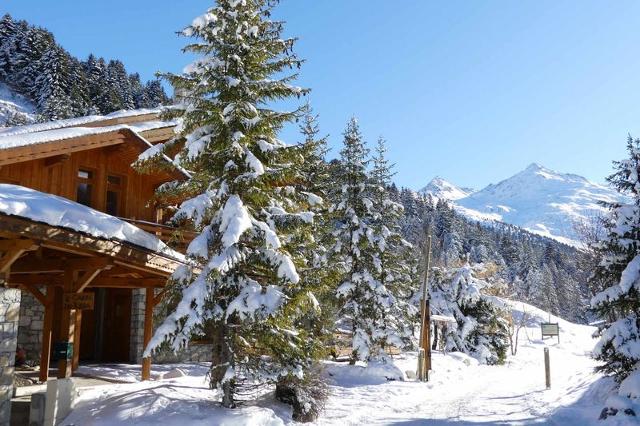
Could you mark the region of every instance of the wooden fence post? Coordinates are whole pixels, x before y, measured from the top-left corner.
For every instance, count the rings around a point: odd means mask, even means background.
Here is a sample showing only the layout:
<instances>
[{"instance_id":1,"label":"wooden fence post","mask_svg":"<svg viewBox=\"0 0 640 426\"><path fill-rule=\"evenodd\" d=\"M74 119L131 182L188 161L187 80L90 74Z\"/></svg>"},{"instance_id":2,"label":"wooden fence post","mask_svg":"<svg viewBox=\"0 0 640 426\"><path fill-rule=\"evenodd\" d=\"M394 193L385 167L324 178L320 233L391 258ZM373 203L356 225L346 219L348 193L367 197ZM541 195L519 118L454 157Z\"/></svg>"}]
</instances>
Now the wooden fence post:
<instances>
[{"instance_id":1,"label":"wooden fence post","mask_svg":"<svg viewBox=\"0 0 640 426\"><path fill-rule=\"evenodd\" d=\"M549 389L551 388L550 364L549 349L545 347L544 350L545 373L546 388Z\"/></svg>"}]
</instances>

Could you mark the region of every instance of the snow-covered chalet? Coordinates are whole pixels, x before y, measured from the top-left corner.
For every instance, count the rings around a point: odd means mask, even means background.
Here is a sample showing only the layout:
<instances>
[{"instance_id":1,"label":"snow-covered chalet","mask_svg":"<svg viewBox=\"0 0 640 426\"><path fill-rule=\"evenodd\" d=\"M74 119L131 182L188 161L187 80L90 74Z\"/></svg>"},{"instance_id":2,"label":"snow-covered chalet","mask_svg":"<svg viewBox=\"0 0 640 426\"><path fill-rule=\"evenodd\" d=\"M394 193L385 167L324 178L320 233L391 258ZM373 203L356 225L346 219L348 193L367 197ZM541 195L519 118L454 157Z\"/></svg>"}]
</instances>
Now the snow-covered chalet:
<instances>
[{"instance_id":1,"label":"snow-covered chalet","mask_svg":"<svg viewBox=\"0 0 640 426\"><path fill-rule=\"evenodd\" d=\"M163 183L188 178L187 173L166 159L169 166L151 174L139 174L130 165L151 145L173 138L175 123L160 120L158 110L136 110L0 129L0 414L11 393L16 349L31 364L40 366L39 379L45 382L51 373L63 378L71 376L81 361L104 362L138 362L143 364L142 378L149 378L151 359L142 359L143 347L152 337L154 308L162 298L167 278L184 260L183 255L165 244L170 239L175 243L175 230L165 224L166 209L154 202L154 190Z\"/></svg>"}]
</instances>

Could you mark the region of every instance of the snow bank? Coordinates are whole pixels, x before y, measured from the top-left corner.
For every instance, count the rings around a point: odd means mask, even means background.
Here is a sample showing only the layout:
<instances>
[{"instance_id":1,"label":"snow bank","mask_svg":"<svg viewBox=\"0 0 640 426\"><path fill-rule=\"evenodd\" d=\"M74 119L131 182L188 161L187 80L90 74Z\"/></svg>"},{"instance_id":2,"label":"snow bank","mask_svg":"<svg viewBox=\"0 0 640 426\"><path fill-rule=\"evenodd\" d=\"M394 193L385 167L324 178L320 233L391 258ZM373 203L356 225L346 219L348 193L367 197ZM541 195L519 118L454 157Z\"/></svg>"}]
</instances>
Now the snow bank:
<instances>
[{"instance_id":1,"label":"snow bank","mask_svg":"<svg viewBox=\"0 0 640 426\"><path fill-rule=\"evenodd\" d=\"M171 257L177 260L185 260L183 255L171 249L156 237L122 220L61 197L41 192L20 186L7 184L0 184L0 213L8 215L17 216L59 227L65 228L84 233L100 238L125 242Z\"/></svg>"}]
</instances>

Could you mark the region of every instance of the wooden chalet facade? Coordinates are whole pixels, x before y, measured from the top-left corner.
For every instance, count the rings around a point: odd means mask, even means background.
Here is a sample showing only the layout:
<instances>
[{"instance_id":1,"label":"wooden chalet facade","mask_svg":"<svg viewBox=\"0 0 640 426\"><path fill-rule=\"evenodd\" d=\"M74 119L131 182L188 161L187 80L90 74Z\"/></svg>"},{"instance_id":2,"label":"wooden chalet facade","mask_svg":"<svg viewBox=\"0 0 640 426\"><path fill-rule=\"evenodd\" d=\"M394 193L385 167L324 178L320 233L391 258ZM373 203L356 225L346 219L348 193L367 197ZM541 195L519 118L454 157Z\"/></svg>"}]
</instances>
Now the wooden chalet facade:
<instances>
[{"instance_id":1,"label":"wooden chalet facade","mask_svg":"<svg viewBox=\"0 0 640 426\"><path fill-rule=\"evenodd\" d=\"M166 240L173 230L163 224L162 208L152 203L155 189L165 182L187 178L186 173L175 166L153 174L139 174L130 165L152 144L165 141L172 137L175 123L159 121L158 111L128 111L102 117L88 117L0 130L0 290L17 289L38 301L43 308L40 362L40 381L47 381L52 352L72 347L72 355L68 360L63 354L57 362L57 377L70 377L82 359L103 362L135 362L131 355L132 295L134 291L144 295L144 326L142 344L146 345L151 338L153 309L162 297L167 278L185 260L180 254L167 248L160 240ZM54 195L87 206L87 216L97 211L126 222L126 231L155 244L144 246L126 238L116 238L83 229L81 225L52 223L15 211L3 211L3 188L25 187L46 195ZM149 379L151 359L143 359L142 379ZM29 211L29 198L21 200ZM13 201L5 197L5 205Z\"/></svg>"}]
</instances>

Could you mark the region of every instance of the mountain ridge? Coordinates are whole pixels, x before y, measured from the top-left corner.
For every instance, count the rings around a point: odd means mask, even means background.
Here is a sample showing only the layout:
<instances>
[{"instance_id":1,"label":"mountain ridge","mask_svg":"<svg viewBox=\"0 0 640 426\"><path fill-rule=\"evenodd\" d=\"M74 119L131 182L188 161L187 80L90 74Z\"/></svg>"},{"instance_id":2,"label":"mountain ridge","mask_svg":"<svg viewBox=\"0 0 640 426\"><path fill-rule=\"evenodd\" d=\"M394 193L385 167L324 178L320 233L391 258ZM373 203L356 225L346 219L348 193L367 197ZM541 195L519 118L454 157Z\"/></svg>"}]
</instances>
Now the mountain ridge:
<instances>
[{"instance_id":1,"label":"mountain ridge","mask_svg":"<svg viewBox=\"0 0 640 426\"><path fill-rule=\"evenodd\" d=\"M574 228L576 223L604 214L606 210L599 202L623 201L625 197L605 186L590 181L584 177L573 173L560 173L537 163L531 163L523 170L494 184L490 184L482 189L462 196L454 191L443 191L437 192L435 187L426 187L419 191L424 194L430 194L436 198L444 198L451 202L460 213L472 219L483 222L498 221L518 226L526 230L570 245L579 246L579 236ZM462 189L443 178L437 176L439 187ZM454 197L446 197L452 193Z\"/></svg>"}]
</instances>

